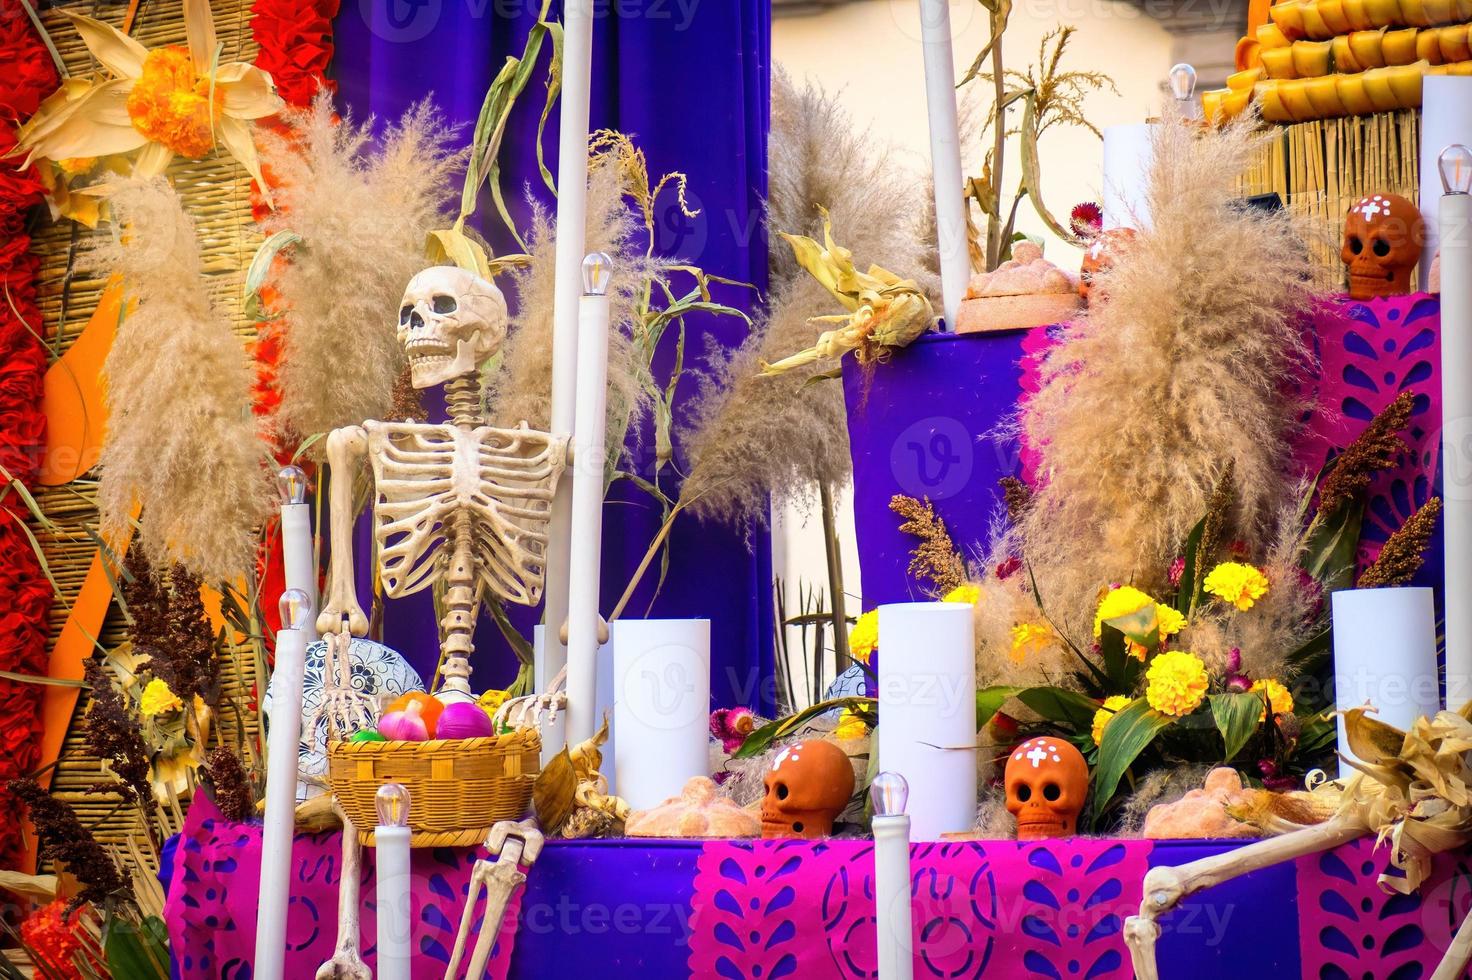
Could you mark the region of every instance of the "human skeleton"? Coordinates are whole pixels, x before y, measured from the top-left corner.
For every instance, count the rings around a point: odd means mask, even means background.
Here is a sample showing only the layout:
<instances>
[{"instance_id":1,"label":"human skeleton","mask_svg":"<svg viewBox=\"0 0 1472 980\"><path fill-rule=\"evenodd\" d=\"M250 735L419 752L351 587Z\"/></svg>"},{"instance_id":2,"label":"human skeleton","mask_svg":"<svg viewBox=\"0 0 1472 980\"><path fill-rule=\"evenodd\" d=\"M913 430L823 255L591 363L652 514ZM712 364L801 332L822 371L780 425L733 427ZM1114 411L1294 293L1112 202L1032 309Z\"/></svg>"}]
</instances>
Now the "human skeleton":
<instances>
[{"instance_id":1,"label":"human skeleton","mask_svg":"<svg viewBox=\"0 0 1472 980\"><path fill-rule=\"evenodd\" d=\"M369 624L354 591L352 542L354 481L366 457L373 479L373 517L377 570L387 597L399 598L443 582L446 612L441 621L441 701L474 701L468 682L472 638L481 594L489 593L526 606L538 603L544 585L548 519L553 495L567 461L570 438L519 427L512 429L490 427L482 417L480 371L506 338L507 305L496 286L456 267L434 267L417 274L408 284L401 305L398 330L416 390L445 385L449 421L440 424L370 421L332 431L326 443L331 477L331 566L328 593L316 626L345 655L349 636L365 636ZM358 868L361 853L355 827L344 816L344 863L340 890L339 935L334 956L317 971L318 980L366 980L370 976L359 955ZM477 861L474 880L489 885L492 896L472 962L483 968L511 893L525 875L505 873L504 862ZM486 843L491 853L500 856L509 836L526 844L509 848L510 870L515 871L518 857L530 864L540 846L535 828L497 826ZM324 707L339 738L363 712L347 691L329 691ZM457 962L463 952L476 896L471 897L457 942Z\"/></svg>"}]
</instances>

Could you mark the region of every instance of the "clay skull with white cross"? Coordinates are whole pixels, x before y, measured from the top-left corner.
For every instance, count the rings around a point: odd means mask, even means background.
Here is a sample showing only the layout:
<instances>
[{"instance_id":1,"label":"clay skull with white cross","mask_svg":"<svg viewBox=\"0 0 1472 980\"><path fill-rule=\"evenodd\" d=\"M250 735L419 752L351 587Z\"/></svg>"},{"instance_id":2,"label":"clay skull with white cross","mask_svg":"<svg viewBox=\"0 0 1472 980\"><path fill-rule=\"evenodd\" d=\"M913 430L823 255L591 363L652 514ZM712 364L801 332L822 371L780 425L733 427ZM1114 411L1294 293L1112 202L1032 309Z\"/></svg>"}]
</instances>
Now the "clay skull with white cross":
<instances>
[{"instance_id":1,"label":"clay skull with white cross","mask_svg":"<svg viewBox=\"0 0 1472 980\"><path fill-rule=\"evenodd\" d=\"M1088 793L1089 773L1086 761L1076 747L1060 738L1038 737L1026 741L1014 749L1005 768L1004 779L1008 811L1017 819L1017 840L1034 840L1070 836L1076 833L1078 819Z\"/></svg>"}]
</instances>

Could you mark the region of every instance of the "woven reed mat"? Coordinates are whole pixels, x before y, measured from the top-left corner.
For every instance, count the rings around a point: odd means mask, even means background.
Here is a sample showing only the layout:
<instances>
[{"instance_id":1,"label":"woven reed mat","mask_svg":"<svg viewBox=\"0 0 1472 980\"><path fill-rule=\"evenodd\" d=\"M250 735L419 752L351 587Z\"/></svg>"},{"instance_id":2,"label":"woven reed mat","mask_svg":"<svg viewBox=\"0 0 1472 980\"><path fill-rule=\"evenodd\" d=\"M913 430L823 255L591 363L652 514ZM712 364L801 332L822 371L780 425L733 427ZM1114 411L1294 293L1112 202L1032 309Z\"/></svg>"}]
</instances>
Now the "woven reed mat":
<instances>
[{"instance_id":1,"label":"woven reed mat","mask_svg":"<svg viewBox=\"0 0 1472 980\"><path fill-rule=\"evenodd\" d=\"M215 300L228 312L242 341L254 337L254 328L243 316L241 295L244 272L259 241L251 223L248 174L229 157L219 153L197 161L176 158L167 175L183 196L197 223L204 264ZM94 233L67 220L39 229L32 248L43 260L37 283L47 340L57 357L70 347L94 313L104 281L82 270L87 238L111 233L105 226ZM53 605L49 632L54 643L98 547L91 535L97 528L94 479L83 478L61 487L39 488L35 497L55 529L36 529L44 555L61 592L61 600ZM120 843L143 830L135 808L122 808L117 794L93 791L96 784L112 782L101 761L84 747L80 721L87 702L84 692L69 731L52 787L53 795L70 803L102 841ZM252 646L232 647L220 663L224 689L215 723L226 743L234 746L243 727L247 743L254 748L260 733L254 705L257 670ZM121 27L127 6L86 3L44 10L41 16L70 73L84 74L99 69L60 9L72 9ZM222 61L253 61L257 51L249 31L251 0L211 0ZM186 43L181 4L174 0L142 0L130 34L148 47ZM98 641L109 650L125 638L122 611L111 608Z\"/></svg>"},{"instance_id":2,"label":"woven reed mat","mask_svg":"<svg viewBox=\"0 0 1472 980\"><path fill-rule=\"evenodd\" d=\"M1277 138L1243 179L1245 194L1278 193L1290 211L1306 220L1317 288L1328 291L1344 291L1344 269L1339 254L1345 216L1351 205L1369 193L1394 193L1418 202L1419 182L1420 113L1417 109L1276 126Z\"/></svg>"}]
</instances>

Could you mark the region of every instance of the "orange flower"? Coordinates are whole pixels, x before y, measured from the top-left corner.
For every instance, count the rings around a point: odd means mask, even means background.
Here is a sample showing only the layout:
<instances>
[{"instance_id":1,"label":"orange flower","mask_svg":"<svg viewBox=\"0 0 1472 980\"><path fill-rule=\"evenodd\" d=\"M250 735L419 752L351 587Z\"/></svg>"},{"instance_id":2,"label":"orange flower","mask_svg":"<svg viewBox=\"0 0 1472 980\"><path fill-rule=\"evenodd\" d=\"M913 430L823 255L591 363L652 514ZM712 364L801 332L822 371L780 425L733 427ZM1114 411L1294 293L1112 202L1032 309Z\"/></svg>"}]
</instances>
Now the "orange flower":
<instances>
[{"instance_id":1,"label":"orange flower","mask_svg":"<svg viewBox=\"0 0 1472 980\"><path fill-rule=\"evenodd\" d=\"M141 73L127 96L126 108L135 128L142 135L184 157L197 159L212 151L215 142L214 121L224 112L224 88L215 87L211 98L212 81L195 74L189 50L176 46L150 50L144 60Z\"/></svg>"}]
</instances>

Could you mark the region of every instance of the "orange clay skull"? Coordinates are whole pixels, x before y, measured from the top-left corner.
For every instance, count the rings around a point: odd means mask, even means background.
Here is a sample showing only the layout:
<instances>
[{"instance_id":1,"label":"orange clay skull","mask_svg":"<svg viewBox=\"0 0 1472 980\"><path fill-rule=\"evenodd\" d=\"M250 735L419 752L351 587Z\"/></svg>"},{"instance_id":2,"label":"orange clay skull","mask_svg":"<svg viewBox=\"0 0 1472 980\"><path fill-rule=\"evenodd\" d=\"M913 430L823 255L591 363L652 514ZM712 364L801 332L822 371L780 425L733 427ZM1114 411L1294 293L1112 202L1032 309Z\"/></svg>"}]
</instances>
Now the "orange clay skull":
<instances>
[{"instance_id":1,"label":"orange clay skull","mask_svg":"<svg viewBox=\"0 0 1472 980\"><path fill-rule=\"evenodd\" d=\"M1425 224L1418 207L1403 197L1392 194L1376 194L1365 197L1351 207L1346 218L1341 256L1348 269L1350 298L1358 300L1409 293L1411 272L1420 258L1425 241Z\"/></svg>"},{"instance_id":2,"label":"orange clay skull","mask_svg":"<svg viewBox=\"0 0 1472 980\"><path fill-rule=\"evenodd\" d=\"M1070 836L1076 833L1077 821L1088 793L1089 775L1087 764L1078 749L1068 742L1052 737L1037 737L1024 742L1014 750L1007 763L1004 778L1008 811L1017 819L1017 840L1034 840Z\"/></svg>"},{"instance_id":3,"label":"orange clay skull","mask_svg":"<svg viewBox=\"0 0 1472 980\"><path fill-rule=\"evenodd\" d=\"M776 756L765 779L766 792L761 809L763 838L820 838L831 834L834 819L844 810L853 794L855 781L852 765L846 753L832 742L815 738L787 746Z\"/></svg>"},{"instance_id":4,"label":"orange clay skull","mask_svg":"<svg viewBox=\"0 0 1472 980\"><path fill-rule=\"evenodd\" d=\"M1129 246L1135 239L1137 234L1133 228L1121 227L1106 230L1098 234L1086 245L1082 261L1079 280L1079 296L1087 306L1093 281L1097 274L1112 267L1121 250Z\"/></svg>"}]
</instances>

